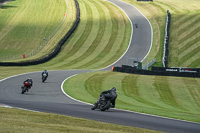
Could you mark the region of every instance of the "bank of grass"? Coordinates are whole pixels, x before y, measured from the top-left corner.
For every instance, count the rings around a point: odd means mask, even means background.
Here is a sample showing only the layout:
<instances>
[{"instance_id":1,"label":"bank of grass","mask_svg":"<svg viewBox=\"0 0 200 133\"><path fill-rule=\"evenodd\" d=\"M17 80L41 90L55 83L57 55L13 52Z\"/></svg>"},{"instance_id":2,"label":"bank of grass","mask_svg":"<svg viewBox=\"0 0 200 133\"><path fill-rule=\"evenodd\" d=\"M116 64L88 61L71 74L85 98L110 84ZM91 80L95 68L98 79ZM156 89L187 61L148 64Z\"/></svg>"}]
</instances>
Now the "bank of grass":
<instances>
[{"instance_id":1,"label":"bank of grass","mask_svg":"<svg viewBox=\"0 0 200 133\"><path fill-rule=\"evenodd\" d=\"M199 11L200 1L198 0L155 0L152 2L138 2L135 0L122 0L136 6L139 10L143 12L144 14L150 21L154 31L153 44L150 54L149 53L148 58L151 62L151 60L156 57L157 61L156 66L162 66L161 62L163 53L164 33L167 9L170 11L172 17L170 26L171 26L170 32L169 63L169 67L193 67L197 68L200 67L200 58L199 60L200 54L199 50L200 48L200 37L199 39L200 33L200 9Z\"/></svg>"},{"instance_id":2,"label":"bank of grass","mask_svg":"<svg viewBox=\"0 0 200 133\"><path fill-rule=\"evenodd\" d=\"M49 62L44 64L44 65L48 66L47 69L54 67L54 68L59 69L64 66L66 70L67 69L88 69L101 68L111 64L119 58L124 53L128 46L130 38L131 32L131 25L128 19L124 13L115 6L105 1L97 0L99 1L87 0L83 0L85 1L80 0L79 3L81 13L80 20L80 24L75 32L65 44L62 49L60 54L55 58ZM47 46L53 47L52 46L47 44ZM36 57L32 57L32 59Z\"/></svg>"},{"instance_id":3,"label":"bank of grass","mask_svg":"<svg viewBox=\"0 0 200 133\"><path fill-rule=\"evenodd\" d=\"M58 68L65 66L66 69L94 69L101 68L107 66L111 64L119 58L125 51L128 46L131 33L131 26L129 21L126 17L124 13L115 6L105 1L79 0L81 15L81 20L79 25L76 31L72 36L66 43L61 52L58 56L51 61L47 63L46 62L47 66Z\"/></svg>"},{"instance_id":4,"label":"bank of grass","mask_svg":"<svg viewBox=\"0 0 200 133\"><path fill-rule=\"evenodd\" d=\"M27 133L27 132L32 133L40 133L38 132L47 133L78 133L98 133L102 132L107 133L156 133L154 132L158 133L160 132L144 129L131 127L105 123L89 120L79 118L75 118L67 116L60 115L54 114L44 113L28 111L17 109L0 107L0 132L4 132Z\"/></svg>"},{"instance_id":5,"label":"bank of grass","mask_svg":"<svg viewBox=\"0 0 200 133\"><path fill-rule=\"evenodd\" d=\"M160 76L151 76L128 74L112 72L92 72L94 73L81 74L76 76L69 79L65 82L64 87L65 92L74 98L90 103L94 103L97 99L99 95L102 91L110 89L114 86L117 88L118 97L116 101L116 108L124 109L139 112L156 115L179 119L192 121L196 122L200 122L200 112L199 114L200 106L200 78L191 78Z\"/></svg>"},{"instance_id":6,"label":"bank of grass","mask_svg":"<svg viewBox=\"0 0 200 133\"><path fill-rule=\"evenodd\" d=\"M101 68L107 66L115 61L121 56L128 46L131 32L131 26L129 21L126 17L124 13L116 7L105 1L97 0L99 1L87 0L83 0L85 1L80 0L79 3L81 14L80 23L76 31L66 43L58 56L46 63L38 65L25 67L0 67L0 79L2 79L17 74L35 71L41 71L45 69L50 70L55 70L78 69L90 69ZM68 21L73 19L73 12L67 11L69 12L68 17L72 13L71 18L67 18ZM7 50L12 49L7 46ZM23 0L17 1L23 3ZM16 5L11 2L10 4Z\"/></svg>"},{"instance_id":7,"label":"bank of grass","mask_svg":"<svg viewBox=\"0 0 200 133\"><path fill-rule=\"evenodd\" d=\"M37 0L28 0L30 1L22 0L15 1L11 1L4 5L0 9L0 59L4 61L12 60L17 61L21 61L18 59L22 59L22 55L26 53L26 57L32 57L30 58L26 58L22 60L29 60L34 58L38 58L47 54L56 46L58 42L67 32L71 27L75 19L75 15L76 11L74 1L67 1L63 0L58 2L59 1ZM66 13L66 17L64 17L64 13ZM46 37L46 40L43 38Z\"/></svg>"}]
</instances>

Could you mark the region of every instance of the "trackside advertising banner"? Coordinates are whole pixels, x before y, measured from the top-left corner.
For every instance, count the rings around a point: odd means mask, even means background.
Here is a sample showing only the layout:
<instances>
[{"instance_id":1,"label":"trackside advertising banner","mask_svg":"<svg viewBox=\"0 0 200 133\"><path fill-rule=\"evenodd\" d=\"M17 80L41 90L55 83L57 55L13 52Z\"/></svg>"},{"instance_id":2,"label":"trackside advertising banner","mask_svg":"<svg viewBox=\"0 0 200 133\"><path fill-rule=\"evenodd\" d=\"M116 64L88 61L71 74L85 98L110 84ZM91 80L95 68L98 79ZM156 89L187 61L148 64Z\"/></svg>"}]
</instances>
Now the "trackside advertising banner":
<instances>
[{"instance_id":1,"label":"trackside advertising banner","mask_svg":"<svg viewBox=\"0 0 200 133\"><path fill-rule=\"evenodd\" d=\"M185 72L196 73L200 73L200 68L179 68L173 67L169 68L157 67L152 67L152 70L157 71L162 71L175 72Z\"/></svg>"}]
</instances>

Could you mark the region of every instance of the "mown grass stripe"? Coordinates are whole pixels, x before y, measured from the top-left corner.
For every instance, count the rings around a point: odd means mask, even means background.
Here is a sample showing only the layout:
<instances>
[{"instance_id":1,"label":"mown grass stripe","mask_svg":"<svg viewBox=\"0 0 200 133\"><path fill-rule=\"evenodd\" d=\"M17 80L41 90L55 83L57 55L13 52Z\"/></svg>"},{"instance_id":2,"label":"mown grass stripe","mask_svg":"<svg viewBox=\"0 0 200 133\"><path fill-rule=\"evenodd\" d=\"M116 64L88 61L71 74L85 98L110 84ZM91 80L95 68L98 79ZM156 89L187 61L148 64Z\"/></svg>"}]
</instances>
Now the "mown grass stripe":
<instances>
[{"instance_id":1,"label":"mown grass stripe","mask_svg":"<svg viewBox=\"0 0 200 133\"><path fill-rule=\"evenodd\" d=\"M181 109L182 110L178 110L176 111L187 112L193 111L192 110L196 112L199 109L195 108L197 107L193 100L193 98L191 96L189 90L188 92L188 87L186 86L185 81L186 80L190 79L191 78L186 78L170 77L172 78L168 78L168 82L170 87L173 94L176 99L177 103L180 105ZM191 80L196 80L194 79L193 79Z\"/></svg>"},{"instance_id":2,"label":"mown grass stripe","mask_svg":"<svg viewBox=\"0 0 200 133\"><path fill-rule=\"evenodd\" d=\"M185 67L191 64L191 62L198 61L199 60L200 54L200 52L199 52L195 54L196 55L190 58L190 59L185 61L185 62L180 66ZM198 63L200 62L196 62ZM200 64L199 64L199 65L200 65Z\"/></svg>"},{"instance_id":3,"label":"mown grass stripe","mask_svg":"<svg viewBox=\"0 0 200 133\"><path fill-rule=\"evenodd\" d=\"M102 59L104 59L102 58L106 56L104 55L106 55L110 52L113 45L118 32L118 28L115 27L118 27L118 22L116 19L115 21L113 17L112 20L112 28L111 33L112 33L108 43L100 54L97 55L96 58L91 61L90 60L90 65L92 61L93 62L95 63L98 62ZM89 64L85 64L80 67L82 68L89 66L87 65ZM114 14L112 12L109 13Z\"/></svg>"},{"instance_id":4,"label":"mown grass stripe","mask_svg":"<svg viewBox=\"0 0 200 133\"><path fill-rule=\"evenodd\" d=\"M139 93L139 91L137 85L138 76L140 75L135 75L137 76L128 76L124 77L124 79L122 81L122 90L125 92L123 93L127 95L125 96L134 97L141 95ZM130 88L132 89L127 89Z\"/></svg>"},{"instance_id":5,"label":"mown grass stripe","mask_svg":"<svg viewBox=\"0 0 200 133\"><path fill-rule=\"evenodd\" d=\"M100 64L105 66L105 67L111 64L112 63L111 60L115 60L114 61L118 60L121 55L123 55L123 54L126 50L127 49L127 45L125 45L129 43L130 36L129 36L131 32L132 28L129 24L129 21L126 21L125 16L122 16L123 20L122 18L122 21L119 21L119 31L117 37L117 38L112 49L112 51L114 51L112 55L110 55L110 59L109 57L107 61L105 59L103 63L102 61L103 64ZM130 28L125 28L128 27ZM123 38L121 37L124 36Z\"/></svg>"},{"instance_id":6,"label":"mown grass stripe","mask_svg":"<svg viewBox=\"0 0 200 133\"><path fill-rule=\"evenodd\" d=\"M110 75L112 75L112 73L104 73L100 74L96 74L89 77L86 81L84 85L86 89L86 90L89 94L95 98L98 98L97 95L98 97L101 93L102 92L106 90L108 90L108 88L103 88L102 86L105 79L107 77Z\"/></svg>"},{"instance_id":7,"label":"mown grass stripe","mask_svg":"<svg viewBox=\"0 0 200 133\"><path fill-rule=\"evenodd\" d=\"M166 14L166 10L160 5L158 4L160 3L151 2L153 3L149 3L152 5L158 8L161 12L159 13L163 14Z\"/></svg>"},{"instance_id":8,"label":"mown grass stripe","mask_svg":"<svg viewBox=\"0 0 200 133\"><path fill-rule=\"evenodd\" d=\"M99 43L101 40L104 34L105 30L105 16L104 13L102 18L97 17L99 18L98 19L93 21L96 21L96 22L93 23L95 24L93 24L95 29L99 31L96 33L91 32L91 34L92 34L94 38L93 42L91 42L91 44L85 52L81 55L75 59L73 60L69 63L66 65L69 67L73 65L76 65L76 63L81 64L80 61L84 61L85 58L90 57L91 54L95 51L98 46L99 45L100 45ZM98 11L98 13L95 13L95 15L96 17L96 14L100 14L104 11L102 9L98 7L99 6L94 3L96 2L93 2L94 6L92 7L96 7ZM99 21L96 20L101 20ZM96 34L98 35L95 35Z\"/></svg>"},{"instance_id":9,"label":"mown grass stripe","mask_svg":"<svg viewBox=\"0 0 200 133\"><path fill-rule=\"evenodd\" d=\"M102 16L106 18L103 18L106 20L104 24L105 24L105 29L103 33L100 34L104 34L103 35L101 39L98 43L99 43L97 47L93 53L92 53L90 57L85 58L85 60L81 61L79 65L75 65L77 66L76 68L82 69L83 67L83 69L90 67L91 69L91 65L93 65L98 62L92 60L97 57L97 55L101 53L105 48L108 44L108 42L109 42L111 38L112 40L111 35L113 34L112 31L113 25L110 12L113 10L111 8L107 8L104 3L96 2L101 6L103 10L103 14L106 14ZM103 59L103 54L102 57ZM102 21L101 19L100 21Z\"/></svg>"},{"instance_id":10,"label":"mown grass stripe","mask_svg":"<svg viewBox=\"0 0 200 133\"><path fill-rule=\"evenodd\" d=\"M93 20L92 14L92 10L90 6L86 3L85 6L87 13L86 11L88 21L87 19L86 22L87 20L86 25L87 26L84 26L88 28L84 28L83 34L73 46L73 47L70 51L65 57L65 60L70 57L72 57L75 53L76 55L76 53L84 43L87 39L87 38L91 32L93 23L94 22L89 20ZM84 21L86 20L81 20Z\"/></svg>"},{"instance_id":11,"label":"mown grass stripe","mask_svg":"<svg viewBox=\"0 0 200 133\"><path fill-rule=\"evenodd\" d=\"M164 8L168 10L172 13L172 12L177 13L182 13L180 11L176 9L177 8L169 4L163 3L165 2L157 1L157 3L160 3L163 8L162 4L163 5L166 7ZM171 9L169 9L169 8L170 8Z\"/></svg>"},{"instance_id":12,"label":"mown grass stripe","mask_svg":"<svg viewBox=\"0 0 200 133\"><path fill-rule=\"evenodd\" d=\"M200 27L198 27L198 28L187 34L186 32L187 35L183 38L182 37L179 41L179 43L182 43L186 41L187 40L188 40L196 35L200 35Z\"/></svg>"},{"instance_id":13,"label":"mown grass stripe","mask_svg":"<svg viewBox=\"0 0 200 133\"><path fill-rule=\"evenodd\" d=\"M192 45L186 48L182 51L179 53L179 59L183 58L184 56L191 53L192 51L193 53L193 49L194 50L200 46L200 39L199 41L193 44L190 44Z\"/></svg>"},{"instance_id":14,"label":"mown grass stripe","mask_svg":"<svg viewBox=\"0 0 200 133\"><path fill-rule=\"evenodd\" d=\"M174 54L169 54L168 62L169 64L167 65L171 66L172 63L173 65L173 67L178 67L178 60L179 50L178 52L179 48L178 37L177 38L178 34L178 28L175 27L177 27L176 25L172 25L172 23L175 23L176 17L172 16L171 19L172 17L171 22L171 29L173 29L173 32L169 33L172 35L169 35L173 37L170 38L169 52ZM172 36L176 36L176 38L174 37Z\"/></svg>"},{"instance_id":15,"label":"mown grass stripe","mask_svg":"<svg viewBox=\"0 0 200 133\"><path fill-rule=\"evenodd\" d=\"M178 109L182 108L178 103L176 100L176 96L175 98L172 92L168 82L168 78L166 77L155 77L155 81L154 85L156 89L160 96L160 100L164 102L164 103L169 105L175 108L180 108Z\"/></svg>"},{"instance_id":16,"label":"mown grass stripe","mask_svg":"<svg viewBox=\"0 0 200 133\"><path fill-rule=\"evenodd\" d=\"M180 38L180 39L184 38L185 37L184 33L185 35L185 32L189 33L193 31L194 30L199 27L200 19L200 15L196 14L193 16L196 16L192 19L189 19L189 22L185 22L185 24L180 25L179 32L180 34L178 35L183 38Z\"/></svg>"},{"instance_id":17,"label":"mown grass stripe","mask_svg":"<svg viewBox=\"0 0 200 133\"><path fill-rule=\"evenodd\" d=\"M184 83L187 87L188 91L190 92L191 96L193 99L192 103L196 103L197 106L196 109L200 109L200 100L199 102L200 96L200 89L199 85L197 81L189 78L185 79L184 78Z\"/></svg>"},{"instance_id":18,"label":"mown grass stripe","mask_svg":"<svg viewBox=\"0 0 200 133\"><path fill-rule=\"evenodd\" d=\"M190 41L190 42L185 44L185 45L181 47L180 45L179 48L179 53L181 53L188 49L189 48L194 46L192 45L195 45L199 43L200 39L199 38L195 38L195 39Z\"/></svg>"},{"instance_id":19,"label":"mown grass stripe","mask_svg":"<svg viewBox=\"0 0 200 133\"><path fill-rule=\"evenodd\" d=\"M176 22L175 20L174 25L176 25L181 28L180 25L185 24L192 19L196 17L196 16L192 14L188 15L181 14L177 14L176 17Z\"/></svg>"},{"instance_id":20,"label":"mown grass stripe","mask_svg":"<svg viewBox=\"0 0 200 133\"><path fill-rule=\"evenodd\" d=\"M187 16L183 14L179 14L172 16L174 17L176 21L174 21L173 25L174 25L178 26L186 21L187 21L190 16Z\"/></svg>"},{"instance_id":21,"label":"mown grass stripe","mask_svg":"<svg viewBox=\"0 0 200 133\"><path fill-rule=\"evenodd\" d=\"M188 60L193 57L197 54L198 54L200 50L200 46L198 46L198 47L189 53L184 56L179 60L180 64L180 65L187 61Z\"/></svg>"},{"instance_id":22,"label":"mown grass stripe","mask_svg":"<svg viewBox=\"0 0 200 133\"><path fill-rule=\"evenodd\" d=\"M198 39L200 37L200 34L197 34L186 40L183 42L182 43L178 43L180 49L181 48L187 45L187 44L191 42L196 41L196 39ZM198 41L198 40L197 41Z\"/></svg>"},{"instance_id":23,"label":"mown grass stripe","mask_svg":"<svg viewBox=\"0 0 200 133\"><path fill-rule=\"evenodd\" d=\"M191 63L187 66L190 67L199 68L200 67L200 63L198 62L200 62L200 58L197 58L196 60L189 62Z\"/></svg>"},{"instance_id":24,"label":"mown grass stripe","mask_svg":"<svg viewBox=\"0 0 200 133\"><path fill-rule=\"evenodd\" d=\"M115 58L115 59L120 57L116 54L120 54L115 51L118 51L120 49L120 53L122 56L122 52L125 51L125 48L121 49L120 48L122 44L123 45L124 45L123 40L128 38L125 37L125 26L124 28L125 22L125 18L123 17L123 13L120 12L115 9L117 11L113 12L114 11L110 12L113 17L112 20L113 25L112 28L112 34L110 38L111 38L106 46L102 51L102 52L97 55L94 59L87 63L80 67L83 67L81 68L88 67L88 65L91 65L91 67L96 66L95 68L99 68L99 66L106 66L113 62L114 60L113 55ZM123 19L118 20L116 16L117 14L118 18L120 15ZM128 40L125 45L125 47L128 43ZM106 5L109 6L106 8L109 8L110 5ZM106 57L108 58L105 58ZM107 63L108 62L110 63Z\"/></svg>"},{"instance_id":25,"label":"mown grass stripe","mask_svg":"<svg viewBox=\"0 0 200 133\"><path fill-rule=\"evenodd\" d=\"M131 76L126 76L122 79L121 83L122 81L122 89L124 92L124 93L126 96L136 100L137 101L141 104L143 104L147 106L158 107L160 107L150 101L146 100L142 97L140 96L142 95L140 91L140 87L138 85L139 75L129 75Z\"/></svg>"}]
</instances>

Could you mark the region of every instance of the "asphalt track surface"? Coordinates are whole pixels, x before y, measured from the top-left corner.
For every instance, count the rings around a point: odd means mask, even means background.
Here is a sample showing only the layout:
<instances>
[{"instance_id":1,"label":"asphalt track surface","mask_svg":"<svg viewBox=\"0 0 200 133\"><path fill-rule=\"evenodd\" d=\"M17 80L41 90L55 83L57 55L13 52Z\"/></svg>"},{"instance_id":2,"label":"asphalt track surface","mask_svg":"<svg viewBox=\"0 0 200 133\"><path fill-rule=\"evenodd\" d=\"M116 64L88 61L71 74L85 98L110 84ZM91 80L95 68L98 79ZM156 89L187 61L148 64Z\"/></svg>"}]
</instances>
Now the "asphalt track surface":
<instances>
[{"instance_id":1,"label":"asphalt track surface","mask_svg":"<svg viewBox=\"0 0 200 133\"><path fill-rule=\"evenodd\" d=\"M18 75L0 81L0 104L8 105L14 107L43 112L60 114L70 116L77 117L99 121L104 122L136 127L144 128L161 131L167 132L180 133L200 133L200 124L196 123L166 118L144 114L115 109L111 109L108 111L104 112L97 110L91 111L91 105L81 102L75 100L68 97L62 92L61 87L64 80L76 74L90 72L93 70L66 70L64 71L49 71L49 76L46 82L42 84L41 77L41 72L37 72ZM138 22L138 29L133 26L133 30L132 39L129 48L123 56L117 61L113 64L102 70L110 70L110 66L118 66L123 64L126 56L143 59L148 53L151 46L152 38L151 32L152 33L150 24L146 18L134 7L120 1L114 0L108 0L111 2L122 8L129 17L133 25ZM21 88L22 82L28 77L32 77L34 82L31 90L23 95L21 93Z\"/></svg>"}]
</instances>

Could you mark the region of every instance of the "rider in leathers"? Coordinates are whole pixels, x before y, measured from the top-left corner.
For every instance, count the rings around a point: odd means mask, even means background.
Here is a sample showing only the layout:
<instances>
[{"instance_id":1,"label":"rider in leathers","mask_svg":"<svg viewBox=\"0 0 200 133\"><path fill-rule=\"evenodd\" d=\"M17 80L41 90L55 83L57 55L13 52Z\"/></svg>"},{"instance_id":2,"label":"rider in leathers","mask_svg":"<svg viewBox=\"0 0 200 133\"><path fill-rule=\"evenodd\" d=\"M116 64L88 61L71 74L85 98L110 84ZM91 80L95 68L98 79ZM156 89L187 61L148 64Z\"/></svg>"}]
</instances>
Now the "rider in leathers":
<instances>
[{"instance_id":1,"label":"rider in leathers","mask_svg":"<svg viewBox=\"0 0 200 133\"><path fill-rule=\"evenodd\" d=\"M117 97L116 88L114 87L110 90L104 91L100 94L105 94L103 95L107 98L110 98L111 100L112 105L111 106L113 109L115 106L115 101Z\"/></svg>"},{"instance_id":2,"label":"rider in leathers","mask_svg":"<svg viewBox=\"0 0 200 133\"><path fill-rule=\"evenodd\" d=\"M32 78L29 77L28 79L23 82L24 85L26 81L27 82L30 84L30 88L28 88L27 91L30 89L31 89L32 85L33 85L33 81ZM23 87L23 86L22 85L22 87Z\"/></svg>"},{"instance_id":3,"label":"rider in leathers","mask_svg":"<svg viewBox=\"0 0 200 133\"><path fill-rule=\"evenodd\" d=\"M48 78L48 74L47 70L44 70L41 75L43 76L43 74L46 74Z\"/></svg>"},{"instance_id":4,"label":"rider in leathers","mask_svg":"<svg viewBox=\"0 0 200 133\"><path fill-rule=\"evenodd\" d=\"M104 91L100 94L102 95L102 94L106 97L104 98L108 98L111 99L111 103L112 103L111 107L114 108L115 106L115 101L117 97L116 88L114 87L110 90ZM99 101L99 98L98 100L95 104L96 107ZM91 108L92 110L96 108L94 107Z\"/></svg>"}]
</instances>

